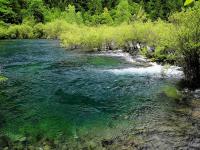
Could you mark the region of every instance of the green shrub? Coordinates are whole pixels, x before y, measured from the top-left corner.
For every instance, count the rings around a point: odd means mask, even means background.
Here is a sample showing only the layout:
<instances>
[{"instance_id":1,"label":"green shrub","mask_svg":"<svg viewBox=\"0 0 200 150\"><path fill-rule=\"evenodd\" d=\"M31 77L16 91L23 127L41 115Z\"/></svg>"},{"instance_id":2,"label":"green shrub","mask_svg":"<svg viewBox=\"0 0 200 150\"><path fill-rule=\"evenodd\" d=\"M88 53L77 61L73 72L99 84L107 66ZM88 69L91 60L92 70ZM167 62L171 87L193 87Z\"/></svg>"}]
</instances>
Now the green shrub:
<instances>
[{"instance_id":1,"label":"green shrub","mask_svg":"<svg viewBox=\"0 0 200 150\"><path fill-rule=\"evenodd\" d=\"M35 25L33 29L33 33L35 38L43 38L44 36L44 25L45 24L39 23Z\"/></svg>"},{"instance_id":2,"label":"green shrub","mask_svg":"<svg viewBox=\"0 0 200 150\"><path fill-rule=\"evenodd\" d=\"M64 21L59 21L55 22L51 22L52 26L51 28L47 23L47 28L50 27L50 29L47 33L47 35L53 35L60 38L62 42L63 46L69 47L72 46L77 46L81 47L90 48L100 49L104 45L110 45L114 43L115 48L119 48L124 47L128 41L136 41L144 43L147 45L155 47L155 51L152 56L159 60L163 60L168 58L167 56L168 54L173 56L175 55L174 50L176 46L176 40L174 35L175 31L175 27L171 24L160 21L154 22L145 22L147 23L139 22L135 22L132 24L123 24L116 26L111 26L103 25L95 27L90 27L82 25L81 26L77 25L68 24ZM147 49L143 49L143 54L147 55ZM59 24L57 29L57 24ZM173 58L175 57L171 57L171 59Z\"/></svg>"},{"instance_id":3,"label":"green shrub","mask_svg":"<svg viewBox=\"0 0 200 150\"><path fill-rule=\"evenodd\" d=\"M59 38L61 34L62 33L66 31L70 31L71 29L71 31L77 26L74 24L70 24L63 20L55 20L54 22L50 22L44 25L44 33L46 38L55 39L59 39Z\"/></svg>"},{"instance_id":4,"label":"green shrub","mask_svg":"<svg viewBox=\"0 0 200 150\"><path fill-rule=\"evenodd\" d=\"M7 31L8 37L14 39L19 37L18 29L18 25L13 25L9 27Z\"/></svg>"},{"instance_id":5,"label":"green shrub","mask_svg":"<svg viewBox=\"0 0 200 150\"><path fill-rule=\"evenodd\" d=\"M30 26L26 24L21 24L23 25L18 26L18 30L19 36L18 38L23 39L27 39L34 38L33 31L33 27Z\"/></svg>"},{"instance_id":6,"label":"green shrub","mask_svg":"<svg viewBox=\"0 0 200 150\"><path fill-rule=\"evenodd\" d=\"M7 34L9 38L13 38L16 39L14 38L25 39L34 38L33 29L32 27L26 24L22 24L20 25L11 25L8 29Z\"/></svg>"},{"instance_id":7,"label":"green shrub","mask_svg":"<svg viewBox=\"0 0 200 150\"><path fill-rule=\"evenodd\" d=\"M131 29L132 31L131 25L127 25L125 24L116 27L112 26L102 26L96 27L78 26L74 26L69 29L66 28L62 31L65 31L61 34L60 38L64 46L68 47L76 45L81 47L90 48L101 49L102 46L111 44L112 42L116 44L114 45L117 47L123 46L127 40L131 39Z\"/></svg>"},{"instance_id":8,"label":"green shrub","mask_svg":"<svg viewBox=\"0 0 200 150\"><path fill-rule=\"evenodd\" d=\"M189 85L193 87L199 87L200 85L200 37L200 2L196 0L193 7L189 8L185 11L173 14L170 18L170 21L174 23L176 26L177 37L178 45L177 50L182 59L181 60L183 68L184 68L185 78L188 84Z\"/></svg>"},{"instance_id":9,"label":"green shrub","mask_svg":"<svg viewBox=\"0 0 200 150\"><path fill-rule=\"evenodd\" d=\"M7 38L7 31L6 33L7 28L3 26L0 26L0 39L4 39Z\"/></svg>"}]
</instances>

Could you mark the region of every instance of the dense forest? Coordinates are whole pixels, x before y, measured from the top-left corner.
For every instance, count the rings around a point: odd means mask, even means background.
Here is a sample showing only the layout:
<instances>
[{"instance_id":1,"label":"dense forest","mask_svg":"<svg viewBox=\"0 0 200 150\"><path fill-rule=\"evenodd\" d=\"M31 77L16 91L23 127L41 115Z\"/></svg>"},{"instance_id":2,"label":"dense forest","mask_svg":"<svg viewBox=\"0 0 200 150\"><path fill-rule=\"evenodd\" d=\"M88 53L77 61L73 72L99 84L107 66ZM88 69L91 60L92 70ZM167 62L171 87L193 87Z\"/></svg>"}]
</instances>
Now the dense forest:
<instances>
[{"instance_id":1,"label":"dense forest","mask_svg":"<svg viewBox=\"0 0 200 150\"><path fill-rule=\"evenodd\" d=\"M154 48L153 52L148 51L148 48L145 46L141 49L141 53L155 61L173 64L175 63L184 62L182 65L185 71L187 81L191 84L199 85L200 68L199 55L199 38L200 30L199 26L200 18L200 2L191 0L184 1L182 0L170 0L166 1L162 0L91 0L84 1L80 0L76 1L68 0L0 0L0 39L17 38L42 38L59 39L64 47L71 48L87 48L95 50L108 49L117 49L121 48L125 49L130 46L130 41L139 42L143 44Z\"/></svg>"},{"instance_id":2,"label":"dense forest","mask_svg":"<svg viewBox=\"0 0 200 150\"><path fill-rule=\"evenodd\" d=\"M27 17L27 14L35 17L36 21L40 22L44 22L45 16L45 11L48 11L49 9L56 8L64 12L69 5L75 6L76 13L77 12L81 12L84 17L84 20L90 19L86 17L95 15L99 20L97 18L97 22L101 20L99 18L106 8L109 11L113 19L116 14L117 5L121 2L118 0L97 0L79 1L62 0L58 1L54 0L35 0L31 1L27 0L15 0L17 1L12 0L6 1L8 0L1 0L0 3L1 3L1 7L0 12L1 12L1 16L0 16L3 21L7 23L22 23L23 18ZM130 0L128 8L130 13L133 15L139 11L137 10L141 8L140 7L144 8L146 13L148 14L148 18L152 19L154 20L159 18L163 19L167 19L171 13L175 12L176 11L180 11L182 6L183 6L183 0L174 1L172 0L169 1L155 0L146 1ZM127 7L125 6L127 2L127 1L121 6Z\"/></svg>"},{"instance_id":3,"label":"dense forest","mask_svg":"<svg viewBox=\"0 0 200 150\"><path fill-rule=\"evenodd\" d=\"M159 0L142 0L144 1L136 0L123 1L117 0L89 0L85 1L79 0L75 1L65 0L31 0L8 0L10 1L4 0L0 1L1 6L0 10L1 14L0 17L4 22L9 23L14 23L18 24L23 22L23 20L27 17L33 16L36 22L43 22L48 21L47 16L48 11L52 11L51 9L59 11L63 11L63 12L67 10L69 5L74 6L75 11L80 13L83 18L84 22L93 20L97 23L104 24L103 18L102 14L107 10L112 19L116 20L118 14L117 10L124 9L127 14L127 18L130 22L133 18L134 20L133 15L136 15L140 9L144 9L146 14L149 19L155 20L159 18L167 20L170 14L177 11L180 11L183 5L183 0L176 0L178 1L171 0L167 1Z\"/></svg>"}]
</instances>

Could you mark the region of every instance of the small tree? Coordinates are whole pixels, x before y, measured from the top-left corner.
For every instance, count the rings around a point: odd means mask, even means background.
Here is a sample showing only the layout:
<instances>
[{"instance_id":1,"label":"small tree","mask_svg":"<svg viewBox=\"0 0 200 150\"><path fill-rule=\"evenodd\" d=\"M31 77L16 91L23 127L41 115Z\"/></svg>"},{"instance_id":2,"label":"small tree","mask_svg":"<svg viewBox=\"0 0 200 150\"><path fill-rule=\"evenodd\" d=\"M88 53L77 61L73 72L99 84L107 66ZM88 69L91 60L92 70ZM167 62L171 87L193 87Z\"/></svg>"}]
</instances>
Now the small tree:
<instances>
[{"instance_id":1,"label":"small tree","mask_svg":"<svg viewBox=\"0 0 200 150\"><path fill-rule=\"evenodd\" d=\"M102 0L90 0L88 3L89 12L93 15L96 14L96 15L101 13L103 9L102 4Z\"/></svg>"},{"instance_id":2,"label":"small tree","mask_svg":"<svg viewBox=\"0 0 200 150\"><path fill-rule=\"evenodd\" d=\"M179 13L174 14L170 19L177 25L178 37L178 45L179 51L182 57L183 66L185 75L185 78L188 84L193 87L200 86L200 2L195 2L195 6Z\"/></svg>"},{"instance_id":3,"label":"small tree","mask_svg":"<svg viewBox=\"0 0 200 150\"><path fill-rule=\"evenodd\" d=\"M83 18L81 12L77 12L76 15L76 23L79 24L83 24L84 20L83 22Z\"/></svg>"},{"instance_id":4,"label":"small tree","mask_svg":"<svg viewBox=\"0 0 200 150\"><path fill-rule=\"evenodd\" d=\"M115 18L116 23L129 22L131 18L131 11L130 6L128 0L120 0L120 3L118 5L116 9L116 13L115 17L116 19Z\"/></svg>"},{"instance_id":5,"label":"small tree","mask_svg":"<svg viewBox=\"0 0 200 150\"><path fill-rule=\"evenodd\" d=\"M113 24L113 20L107 8L104 8L104 12L102 13L100 19L101 17L101 24L109 24L109 25Z\"/></svg>"},{"instance_id":6,"label":"small tree","mask_svg":"<svg viewBox=\"0 0 200 150\"><path fill-rule=\"evenodd\" d=\"M68 5L67 12L67 17L68 15L67 21L70 23L75 23L76 21L76 15L75 6L71 5Z\"/></svg>"},{"instance_id":7,"label":"small tree","mask_svg":"<svg viewBox=\"0 0 200 150\"><path fill-rule=\"evenodd\" d=\"M36 22L44 22L44 13L43 15L44 11L44 4L42 0L29 0L29 7L28 9L31 15L33 15Z\"/></svg>"},{"instance_id":8,"label":"small tree","mask_svg":"<svg viewBox=\"0 0 200 150\"><path fill-rule=\"evenodd\" d=\"M66 20L68 23L72 23L83 24L83 18L81 12L76 12L75 7L74 5L68 5L67 9Z\"/></svg>"},{"instance_id":9,"label":"small tree","mask_svg":"<svg viewBox=\"0 0 200 150\"><path fill-rule=\"evenodd\" d=\"M5 22L8 23L14 23L18 24L22 22L22 11L21 11L23 8L23 4L24 6L26 2L22 2L19 0L0 0L0 20Z\"/></svg>"}]
</instances>

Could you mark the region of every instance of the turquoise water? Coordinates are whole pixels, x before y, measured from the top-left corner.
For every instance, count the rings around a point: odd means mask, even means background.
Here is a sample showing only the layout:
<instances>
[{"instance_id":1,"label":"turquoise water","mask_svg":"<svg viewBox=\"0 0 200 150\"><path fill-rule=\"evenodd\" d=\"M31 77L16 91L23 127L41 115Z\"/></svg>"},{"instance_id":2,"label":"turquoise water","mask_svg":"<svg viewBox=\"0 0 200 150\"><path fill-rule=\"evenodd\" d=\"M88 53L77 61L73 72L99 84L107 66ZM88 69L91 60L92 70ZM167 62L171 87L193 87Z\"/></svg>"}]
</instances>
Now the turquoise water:
<instances>
[{"instance_id":1,"label":"turquoise water","mask_svg":"<svg viewBox=\"0 0 200 150\"><path fill-rule=\"evenodd\" d=\"M70 51L59 47L59 41L43 40L7 40L5 41L0 41L0 56L1 74L7 77L8 81L0 84L0 116L1 114L0 124L1 132L8 135L13 138L29 135L38 137L39 134L53 138L63 135L70 138L76 138L87 135L90 137L98 136L102 137L115 136L126 129L134 127L139 122L144 124L147 122L155 121L163 117L163 113L167 113L174 106L174 102L170 100L162 94L162 88L167 85L173 85L176 80L171 78L165 79L150 75L127 74L119 75L104 70L117 69L121 69L131 67L138 67L137 65L127 61L123 58L119 56L100 55L78 51Z\"/></svg>"}]
</instances>

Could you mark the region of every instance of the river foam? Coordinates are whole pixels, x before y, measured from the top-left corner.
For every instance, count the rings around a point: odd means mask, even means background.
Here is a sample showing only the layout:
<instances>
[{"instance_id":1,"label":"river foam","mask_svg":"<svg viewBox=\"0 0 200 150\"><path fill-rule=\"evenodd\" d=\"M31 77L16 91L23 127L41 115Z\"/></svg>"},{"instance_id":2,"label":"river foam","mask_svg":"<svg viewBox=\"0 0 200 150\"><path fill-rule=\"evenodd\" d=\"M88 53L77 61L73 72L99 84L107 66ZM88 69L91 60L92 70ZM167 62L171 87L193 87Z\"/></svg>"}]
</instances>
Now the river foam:
<instances>
[{"instance_id":1,"label":"river foam","mask_svg":"<svg viewBox=\"0 0 200 150\"><path fill-rule=\"evenodd\" d=\"M123 50L118 50L114 51L104 51L100 53L96 54L93 55L100 56L105 56L116 57L120 57L124 59L125 61L133 63L136 63L136 59L135 61L130 54L122 51Z\"/></svg>"},{"instance_id":2,"label":"river foam","mask_svg":"<svg viewBox=\"0 0 200 150\"><path fill-rule=\"evenodd\" d=\"M103 52L96 55L101 55L115 57L120 57L124 59L126 61L132 63L134 63L134 67L122 68L118 69L114 69L102 70L104 71L112 73L116 75L152 75L158 77L169 77L182 78L183 76L183 71L181 71L181 68L176 66L165 66L158 64L154 62L150 62L149 60L144 57L140 55L132 57L129 53L126 53L120 50L118 51L112 52L114 51L107 52Z\"/></svg>"},{"instance_id":3,"label":"river foam","mask_svg":"<svg viewBox=\"0 0 200 150\"><path fill-rule=\"evenodd\" d=\"M112 69L104 70L104 71L112 73L118 75L127 75L125 74L131 75L135 75L133 74L140 75L154 75L158 77L174 77L181 78L183 76L183 72L179 70L181 68L174 66L170 66L169 68L165 69L165 67L157 64L155 64L149 67L140 67L138 68L134 67L118 69Z\"/></svg>"}]
</instances>

